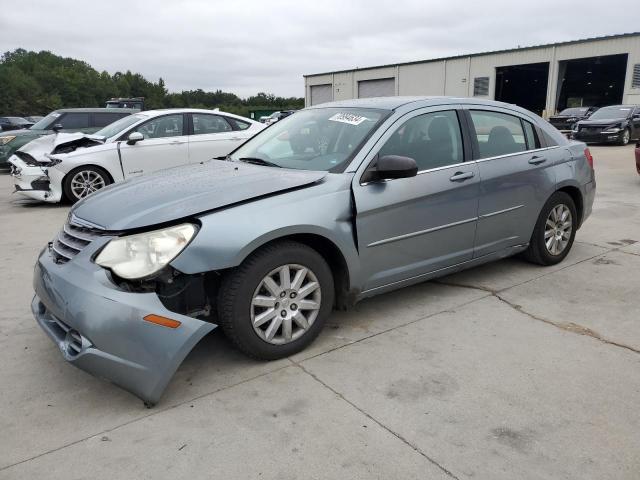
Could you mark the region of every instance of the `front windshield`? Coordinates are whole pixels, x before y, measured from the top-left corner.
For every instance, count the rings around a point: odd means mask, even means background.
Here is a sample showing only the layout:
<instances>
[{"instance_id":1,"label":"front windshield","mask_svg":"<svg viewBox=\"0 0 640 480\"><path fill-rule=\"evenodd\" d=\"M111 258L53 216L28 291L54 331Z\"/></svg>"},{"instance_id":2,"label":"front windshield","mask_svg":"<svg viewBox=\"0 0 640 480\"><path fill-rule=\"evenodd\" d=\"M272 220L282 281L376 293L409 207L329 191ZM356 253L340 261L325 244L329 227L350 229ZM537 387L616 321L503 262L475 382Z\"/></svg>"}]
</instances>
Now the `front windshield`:
<instances>
[{"instance_id":1,"label":"front windshield","mask_svg":"<svg viewBox=\"0 0 640 480\"><path fill-rule=\"evenodd\" d=\"M95 135L100 136L107 138L113 137L134 124L142 120L147 118L147 116L140 114L133 114L122 118L106 126L100 130L95 133Z\"/></svg>"},{"instance_id":2,"label":"front windshield","mask_svg":"<svg viewBox=\"0 0 640 480\"><path fill-rule=\"evenodd\" d=\"M373 131L387 111L378 109L344 108L330 107L314 109L303 110L274 124L243 145L231 155L231 160L257 160L280 167L305 170L328 171L341 171L351 159L361 144Z\"/></svg>"},{"instance_id":3,"label":"front windshield","mask_svg":"<svg viewBox=\"0 0 640 480\"><path fill-rule=\"evenodd\" d=\"M31 128L33 130L45 130L50 129L55 124L55 120L60 117L61 114L57 112L51 112L46 116L42 119L35 123Z\"/></svg>"},{"instance_id":4,"label":"front windshield","mask_svg":"<svg viewBox=\"0 0 640 480\"><path fill-rule=\"evenodd\" d=\"M623 119L627 117L631 111L631 107L605 107L600 109L593 114L589 118L590 120L595 119Z\"/></svg>"},{"instance_id":5,"label":"front windshield","mask_svg":"<svg viewBox=\"0 0 640 480\"><path fill-rule=\"evenodd\" d=\"M568 108L561 111L559 115L564 116L579 116L583 115L587 112L588 108Z\"/></svg>"}]
</instances>

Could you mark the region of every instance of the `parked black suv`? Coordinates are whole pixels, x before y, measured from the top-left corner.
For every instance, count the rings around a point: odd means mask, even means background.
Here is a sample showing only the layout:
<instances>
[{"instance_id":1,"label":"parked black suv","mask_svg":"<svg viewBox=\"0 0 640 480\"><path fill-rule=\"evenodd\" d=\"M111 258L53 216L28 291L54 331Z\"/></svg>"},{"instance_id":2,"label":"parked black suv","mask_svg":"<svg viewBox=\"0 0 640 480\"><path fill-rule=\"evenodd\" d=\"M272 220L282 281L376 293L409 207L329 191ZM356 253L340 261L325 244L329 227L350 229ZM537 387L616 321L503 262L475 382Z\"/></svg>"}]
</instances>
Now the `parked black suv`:
<instances>
[{"instance_id":1,"label":"parked black suv","mask_svg":"<svg viewBox=\"0 0 640 480\"><path fill-rule=\"evenodd\" d=\"M634 105L615 105L601 108L585 120L579 121L572 130L572 137L577 140L589 143L616 143L620 145L627 145L631 139L640 139L640 106Z\"/></svg>"},{"instance_id":2,"label":"parked black suv","mask_svg":"<svg viewBox=\"0 0 640 480\"><path fill-rule=\"evenodd\" d=\"M574 124L591 116L599 108L591 106L592 107L576 107L566 108L556 115L550 117L549 122L560 131L563 133L570 133Z\"/></svg>"}]
</instances>

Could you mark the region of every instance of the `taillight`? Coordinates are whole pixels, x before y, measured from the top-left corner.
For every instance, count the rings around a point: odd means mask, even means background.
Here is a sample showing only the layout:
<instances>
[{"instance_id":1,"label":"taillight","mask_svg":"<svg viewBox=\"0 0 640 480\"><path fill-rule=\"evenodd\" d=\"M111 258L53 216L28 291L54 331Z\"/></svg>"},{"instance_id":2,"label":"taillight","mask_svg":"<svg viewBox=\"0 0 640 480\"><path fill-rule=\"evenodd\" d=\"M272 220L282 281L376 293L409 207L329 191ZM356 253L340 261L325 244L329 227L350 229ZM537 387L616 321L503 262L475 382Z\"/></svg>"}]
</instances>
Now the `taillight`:
<instances>
[{"instance_id":1,"label":"taillight","mask_svg":"<svg viewBox=\"0 0 640 480\"><path fill-rule=\"evenodd\" d=\"M589 149L590 148L585 148L584 152L585 158L586 156L587 161L592 169L594 168L594 162L593 157Z\"/></svg>"}]
</instances>

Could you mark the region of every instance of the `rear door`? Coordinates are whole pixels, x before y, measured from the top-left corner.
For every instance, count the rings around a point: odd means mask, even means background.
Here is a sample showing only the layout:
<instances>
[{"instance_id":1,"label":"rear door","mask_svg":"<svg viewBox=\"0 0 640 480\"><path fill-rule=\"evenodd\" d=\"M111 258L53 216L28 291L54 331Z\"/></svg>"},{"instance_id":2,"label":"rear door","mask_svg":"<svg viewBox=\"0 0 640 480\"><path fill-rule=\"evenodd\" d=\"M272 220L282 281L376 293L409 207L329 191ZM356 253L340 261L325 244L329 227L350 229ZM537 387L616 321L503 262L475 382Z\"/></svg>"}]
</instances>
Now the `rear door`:
<instances>
[{"instance_id":1,"label":"rear door","mask_svg":"<svg viewBox=\"0 0 640 480\"><path fill-rule=\"evenodd\" d=\"M551 168L565 149L552 150L542 148L536 129L530 121L509 110L484 106L478 108L470 106L466 109L470 126L474 156L477 161L481 181L480 190L477 231L474 252L475 258L529 242L535 223L544 203L555 190L555 176Z\"/></svg>"},{"instance_id":2,"label":"rear door","mask_svg":"<svg viewBox=\"0 0 640 480\"><path fill-rule=\"evenodd\" d=\"M189 137L189 163L196 163L227 155L249 136L245 133L234 129L231 122L227 120L224 116L204 113L191 113L192 127Z\"/></svg>"},{"instance_id":3,"label":"rear door","mask_svg":"<svg viewBox=\"0 0 640 480\"><path fill-rule=\"evenodd\" d=\"M177 113L152 118L129 131L119 145L125 179L176 166L188 164L188 137L186 133L186 127L185 114ZM130 146L126 141L126 139L131 132L140 132L145 138Z\"/></svg>"},{"instance_id":4,"label":"rear door","mask_svg":"<svg viewBox=\"0 0 640 480\"><path fill-rule=\"evenodd\" d=\"M402 281L469 260L472 256L477 217L479 184L478 166L473 162L465 162L465 151L459 113L451 106L416 110L400 119L380 138L370 155L368 162L371 166L378 155L399 155L414 158L420 171L415 177L365 183L361 174L354 176L353 187L356 210L357 237L366 291Z\"/></svg>"}]
</instances>

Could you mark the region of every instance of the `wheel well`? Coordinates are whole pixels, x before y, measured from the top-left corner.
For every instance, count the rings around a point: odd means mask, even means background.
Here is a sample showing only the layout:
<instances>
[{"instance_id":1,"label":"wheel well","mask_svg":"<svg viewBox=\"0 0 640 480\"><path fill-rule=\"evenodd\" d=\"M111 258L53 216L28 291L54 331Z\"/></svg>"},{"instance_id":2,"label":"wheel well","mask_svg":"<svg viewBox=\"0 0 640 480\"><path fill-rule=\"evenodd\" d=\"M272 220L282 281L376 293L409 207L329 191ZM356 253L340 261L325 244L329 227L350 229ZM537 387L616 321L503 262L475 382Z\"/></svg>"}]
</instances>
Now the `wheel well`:
<instances>
[{"instance_id":1,"label":"wheel well","mask_svg":"<svg viewBox=\"0 0 640 480\"><path fill-rule=\"evenodd\" d=\"M109 178L110 184L114 183L114 180L110 172L103 167L93 164L87 164L85 165L81 165L70 170L63 178L61 184L62 196L66 198L67 196L65 190L65 184L69 175L70 175L80 169L88 167L92 167L100 170L104 172L107 176ZM67 198L68 201L71 200Z\"/></svg>"},{"instance_id":2,"label":"wheel well","mask_svg":"<svg viewBox=\"0 0 640 480\"><path fill-rule=\"evenodd\" d=\"M277 242L283 240L292 240L304 244L317 251L325 260L329 266L332 272L334 280L335 296L335 306L339 309L345 309L354 303L351 298L349 290L350 281L348 267L346 261L339 248L330 240L320 235L314 234L293 234L287 236L278 238L271 241L269 243Z\"/></svg>"},{"instance_id":3,"label":"wheel well","mask_svg":"<svg viewBox=\"0 0 640 480\"><path fill-rule=\"evenodd\" d=\"M558 190L559 191L567 193L571 197L575 204L578 216L578 229L581 225L583 216L583 200L582 195L580 191L577 187L570 186L566 186Z\"/></svg>"}]
</instances>

